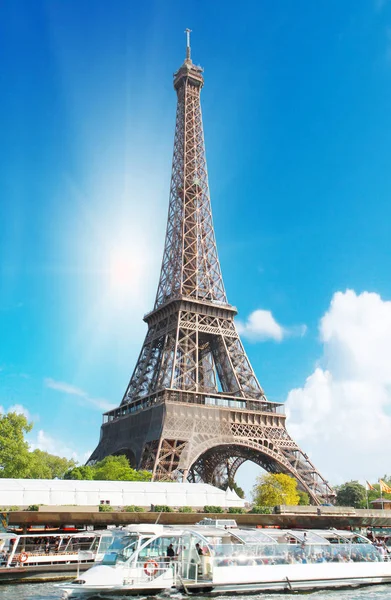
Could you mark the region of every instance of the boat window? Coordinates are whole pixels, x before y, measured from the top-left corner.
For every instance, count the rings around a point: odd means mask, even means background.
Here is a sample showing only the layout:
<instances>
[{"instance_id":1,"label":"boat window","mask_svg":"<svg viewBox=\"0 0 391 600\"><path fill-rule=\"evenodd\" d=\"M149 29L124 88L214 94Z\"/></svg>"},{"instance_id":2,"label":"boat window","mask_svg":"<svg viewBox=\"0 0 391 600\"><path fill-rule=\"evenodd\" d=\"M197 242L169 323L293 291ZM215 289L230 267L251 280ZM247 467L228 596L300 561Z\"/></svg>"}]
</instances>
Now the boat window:
<instances>
[{"instance_id":1,"label":"boat window","mask_svg":"<svg viewBox=\"0 0 391 600\"><path fill-rule=\"evenodd\" d=\"M90 546L90 550L93 552L97 552L98 551L99 543L99 537L94 537L94 538Z\"/></svg>"},{"instance_id":2,"label":"boat window","mask_svg":"<svg viewBox=\"0 0 391 600\"><path fill-rule=\"evenodd\" d=\"M138 542L138 536L125 536L123 537L114 539L114 540L110 547L103 557L102 564L107 565L113 565L120 562L124 562L128 560L133 554L137 548Z\"/></svg>"},{"instance_id":3,"label":"boat window","mask_svg":"<svg viewBox=\"0 0 391 600\"><path fill-rule=\"evenodd\" d=\"M69 540L68 545L67 543L66 551L71 551L75 552L79 551L85 551L89 550L94 540L94 537L78 536L72 536ZM52 542L55 542L54 538Z\"/></svg>"},{"instance_id":4,"label":"boat window","mask_svg":"<svg viewBox=\"0 0 391 600\"><path fill-rule=\"evenodd\" d=\"M325 539L319 535L313 532L308 530L309 531L289 531L285 533L284 538L279 538L281 542L285 538L287 541L287 543L312 544L325 544Z\"/></svg>"},{"instance_id":5,"label":"boat window","mask_svg":"<svg viewBox=\"0 0 391 600\"><path fill-rule=\"evenodd\" d=\"M140 540L140 545L144 545L147 541L153 537L152 535L147 535L149 536L142 536Z\"/></svg>"},{"instance_id":6,"label":"boat window","mask_svg":"<svg viewBox=\"0 0 391 600\"><path fill-rule=\"evenodd\" d=\"M363 536L357 534L357 535L352 536L350 539L351 543L356 544L369 544L371 543L368 539Z\"/></svg>"},{"instance_id":7,"label":"boat window","mask_svg":"<svg viewBox=\"0 0 391 600\"><path fill-rule=\"evenodd\" d=\"M237 530L234 535L238 538L243 541L247 544L256 543L276 543L276 541L262 531L258 530ZM222 543L226 543L224 540Z\"/></svg>"},{"instance_id":8,"label":"boat window","mask_svg":"<svg viewBox=\"0 0 391 600\"><path fill-rule=\"evenodd\" d=\"M329 534L331 535L324 536L325 543L334 544L346 543L347 540L345 540L337 535L333 535Z\"/></svg>"},{"instance_id":9,"label":"boat window","mask_svg":"<svg viewBox=\"0 0 391 600\"><path fill-rule=\"evenodd\" d=\"M140 560L151 557L156 558L163 558L167 557L167 550L169 545L173 544L174 553L177 555L179 551L180 538L176 537L168 536L163 536L154 539L148 544L140 550L139 555Z\"/></svg>"},{"instance_id":10,"label":"boat window","mask_svg":"<svg viewBox=\"0 0 391 600\"><path fill-rule=\"evenodd\" d=\"M349 543L334 545L325 544L309 544L303 547L299 544L248 544L240 546L228 545L223 545L213 548L212 552L214 568L224 567L289 564L310 564L328 562L377 562L385 560L380 551L370 544L353 544Z\"/></svg>"}]
</instances>

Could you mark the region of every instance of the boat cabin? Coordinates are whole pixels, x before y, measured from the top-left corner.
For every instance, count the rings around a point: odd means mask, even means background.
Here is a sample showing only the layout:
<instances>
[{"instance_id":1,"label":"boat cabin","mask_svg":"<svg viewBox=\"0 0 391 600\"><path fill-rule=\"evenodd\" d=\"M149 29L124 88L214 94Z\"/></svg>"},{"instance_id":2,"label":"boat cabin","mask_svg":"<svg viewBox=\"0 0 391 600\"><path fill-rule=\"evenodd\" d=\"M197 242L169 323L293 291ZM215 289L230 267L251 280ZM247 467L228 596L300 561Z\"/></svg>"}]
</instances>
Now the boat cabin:
<instances>
[{"instance_id":1,"label":"boat cabin","mask_svg":"<svg viewBox=\"0 0 391 600\"><path fill-rule=\"evenodd\" d=\"M124 532L120 530L99 530L94 531L88 531L71 534L67 533L57 534L27 534L21 535L9 534L2 534L0 540L0 564L4 567L13 567L47 565L63 563L81 563L99 561L103 558L108 548L124 536Z\"/></svg>"}]
</instances>

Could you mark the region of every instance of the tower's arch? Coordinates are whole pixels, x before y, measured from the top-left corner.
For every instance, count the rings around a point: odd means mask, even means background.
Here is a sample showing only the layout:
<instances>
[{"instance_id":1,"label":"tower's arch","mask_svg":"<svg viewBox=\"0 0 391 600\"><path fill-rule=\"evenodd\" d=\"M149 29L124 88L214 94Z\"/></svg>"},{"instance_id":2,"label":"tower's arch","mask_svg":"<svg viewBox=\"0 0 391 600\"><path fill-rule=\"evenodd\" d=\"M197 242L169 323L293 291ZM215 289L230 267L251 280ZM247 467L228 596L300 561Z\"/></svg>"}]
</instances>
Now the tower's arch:
<instances>
[{"instance_id":1,"label":"tower's arch","mask_svg":"<svg viewBox=\"0 0 391 600\"><path fill-rule=\"evenodd\" d=\"M268 440L263 444L255 444L250 447L245 443L238 441L231 443L223 443L217 439L204 445L195 457L191 459L191 465L186 473L187 480L193 482L201 481L215 485L220 485L229 479L234 479L237 471L244 462L251 461L270 473L284 473L291 476L297 480L299 489L308 493L313 503L319 504L319 499L311 483L307 482L299 472L284 457Z\"/></svg>"},{"instance_id":2,"label":"tower's arch","mask_svg":"<svg viewBox=\"0 0 391 600\"><path fill-rule=\"evenodd\" d=\"M124 456L128 459L129 463L132 468L136 468L137 466L137 462L135 454L129 447L127 448L121 448L117 450L112 453L113 456L119 456L123 455Z\"/></svg>"}]
</instances>

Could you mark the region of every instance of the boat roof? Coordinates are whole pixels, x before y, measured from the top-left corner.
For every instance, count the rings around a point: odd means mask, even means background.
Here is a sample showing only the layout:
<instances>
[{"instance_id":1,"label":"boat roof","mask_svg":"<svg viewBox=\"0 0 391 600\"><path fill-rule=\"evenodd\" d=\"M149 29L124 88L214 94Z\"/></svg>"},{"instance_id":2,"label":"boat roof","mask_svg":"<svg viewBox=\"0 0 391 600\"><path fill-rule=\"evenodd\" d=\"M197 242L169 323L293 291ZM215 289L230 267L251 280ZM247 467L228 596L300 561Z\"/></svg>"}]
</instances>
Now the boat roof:
<instances>
[{"instance_id":1,"label":"boat roof","mask_svg":"<svg viewBox=\"0 0 391 600\"><path fill-rule=\"evenodd\" d=\"M336 537L347 539L350 539L354 537L359 537L364 539L370 542L370 540L360 533L352 531L347 530L331 529L322 530L310 530L325 539Z\"/></svg>"},{"instance_id":2,"label":"boat roof","mask_svg":"<svg viewBox=\"0 0 391 600\"><path fill-rule=\"evenodd\" d=\"M238 530L231 531L223 527L190 525L184 526L169 526L174 535L181 535L185 531L196 533L203 537L220 537L229 536Z\"/></svg>"},{"instance_id":3,"label":"boat roof","mask_svg":"<svg viewBox=\"0 0 391 600\"><path fill-rule=\"evenodd\" d=\"M258 529L236 529L231 531L232 535L233 535L247 544L258 544L262 543L275 544L277 543L276 539L264 530Z\"/></svg>"},{"instance_id":4,"label":"boat roof","mask_svg":"<svg viewBox=\"0 0 391 600\"><path fill-rule=\"evenodd\" d=\"M60 538L58 537L67 538L79 538L83 537L87 538L112 535L117 535L119 534L126 535L126 530L117 528L119 529L105 529L88 531L70 532L61 532L47 533L44 531L30 532L26 534L19 534L15 532L0 533L0 539L8 539L31 538Z\"/></svg>"},{"instance_id":5,"label":"boat roof","mask_svg":"<svg viewBox=\"0 0 391 600\"><path fill-rule=\"evenodd\" d=\"M158 536L163 535L167 536L178 537L187 532L194 533L205 539L209 539L209 543L217 543L209 538L231 538L232 542L241 543L246 545L259 544L271 545L285 543L289 540L294 540L299 544L304 542L308 545L330 545L332 539L338 538L342 541L348 541L355 537L361 538L363 542L371 543L369 539L359 533L344 530L330 529L325 530L317 529L287 529L227 528L223 526L205 525L187 525L136 524L118 528L79 532L51 533L31 533L20 535L9 533L0 534L0 539L21 538L35 538L39 537L52 538L62 537L73 538L83 538L103 536L122 536L134 533L140 535Z\"/></svg>"},{"instance_id":6,"label":"boat roof","mask_svg":"<svg viewBox=\"0 0 391 600\"><path fill-rule=\"evenodd\" d=\"M282 530L275 529L270 531L269 535L279 543L286 543L287 540L293 538L299 543L304 542L309 545L314 544L325 544L325 539L316 532L312 530L297 530L293 529L287 530Z\"/></svg>"}]
</instances>

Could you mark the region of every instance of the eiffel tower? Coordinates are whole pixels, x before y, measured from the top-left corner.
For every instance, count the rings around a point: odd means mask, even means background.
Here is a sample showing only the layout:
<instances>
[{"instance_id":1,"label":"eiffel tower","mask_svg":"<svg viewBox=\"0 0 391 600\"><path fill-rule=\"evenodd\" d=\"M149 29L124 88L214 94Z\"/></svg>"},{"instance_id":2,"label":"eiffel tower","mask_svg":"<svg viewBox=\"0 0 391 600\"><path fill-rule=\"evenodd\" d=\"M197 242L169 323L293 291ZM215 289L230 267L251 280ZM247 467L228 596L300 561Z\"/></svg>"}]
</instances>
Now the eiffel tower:
<instances>
[{"instance_id":1,"label":"eiffel tower","mask_svg":"<svg viewBox=\"0 0 391 600\"><path fill-rule=\"evenodd\" d=\"M186 60L174 75L174 85L177 95L177 108L167 228L160 278L154 308L144 317L148 330L136 365L120 406L104 414L99 444L89 459L90 464L109 455L126 455L134 467L151 470L154 480L202 481L219 485L234 479L237 469L249 459L271 473L282 472L295 477L301 489L309 494L312 502L316 504L334 492L286 430L283 405L268 400L252 368L234 324L237 309L228 303L217 252L210 202L200 99L200 93L204 83L203 69L191 61L190 30L186 30L187 36Z\"/></svg>"}]
</instances>

